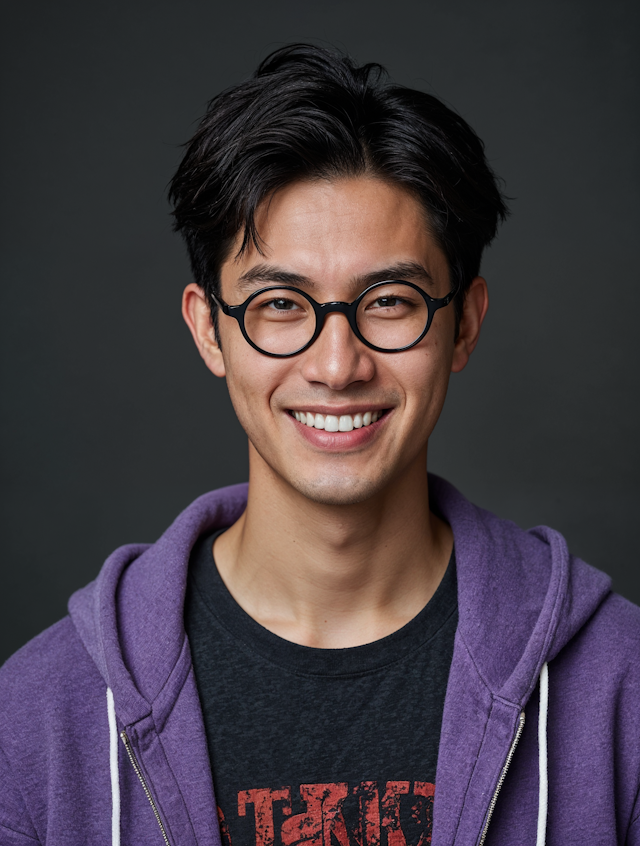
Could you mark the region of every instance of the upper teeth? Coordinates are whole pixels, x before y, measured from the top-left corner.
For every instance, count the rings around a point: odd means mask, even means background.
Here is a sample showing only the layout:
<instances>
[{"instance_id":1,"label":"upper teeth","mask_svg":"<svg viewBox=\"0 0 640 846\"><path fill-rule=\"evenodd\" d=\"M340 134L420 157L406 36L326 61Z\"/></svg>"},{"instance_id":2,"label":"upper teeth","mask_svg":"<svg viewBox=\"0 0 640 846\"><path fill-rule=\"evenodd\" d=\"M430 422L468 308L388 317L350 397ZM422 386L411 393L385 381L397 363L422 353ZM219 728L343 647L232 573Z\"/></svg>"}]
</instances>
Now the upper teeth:
<instances>
[{"instance_id":1,"label":"upper teeth","mask_svg":"<svg viewBox=\"0 0 640 846\"><path fill-rule=\"evenodd\" d=\"M372 422L376 422L382 414L382 411L366 412L364 414L346 415L337 416L333 415L324 415L317 413L293 411L293 415L298 422L317 429L323 429L330 432L348 432L361 427L370 425Z\"/></svg>"}]
</instances>

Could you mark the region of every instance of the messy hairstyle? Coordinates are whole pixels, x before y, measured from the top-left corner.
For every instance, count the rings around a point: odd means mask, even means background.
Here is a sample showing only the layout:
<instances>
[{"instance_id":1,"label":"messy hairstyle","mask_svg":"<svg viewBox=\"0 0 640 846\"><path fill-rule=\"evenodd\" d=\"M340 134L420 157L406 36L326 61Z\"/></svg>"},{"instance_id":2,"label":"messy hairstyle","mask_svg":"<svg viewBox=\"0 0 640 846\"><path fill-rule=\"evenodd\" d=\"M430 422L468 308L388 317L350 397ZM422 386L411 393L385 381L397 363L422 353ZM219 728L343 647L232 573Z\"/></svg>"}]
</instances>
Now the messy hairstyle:
<instances>
[{"instance_id":1,"label":"messy hairstyle","mask_svg":"<svg viewBox=\"0 0 640 846\"><path fill-rule=\"evenodd\" d=\"M252 243L260 252L261 242L254 218L259 205L274 192L296 181L373 175L409 190L424 206L430 231L447 257L458 318L467 288L479 271L482 252L496 234L498 224L508 212L496 178L485 157L483 143L463 119L434 96L387 82L385 69L379 64L356 65L350 57L321 47L295 43L270 53L250 79L220 93L210 102L171 183L169 194L176 226L185 239L195 280L205 292L217 327L216 305L212 295L219 292L219 271L241 233L240 255Z\"/></svg>"}]
</instances>

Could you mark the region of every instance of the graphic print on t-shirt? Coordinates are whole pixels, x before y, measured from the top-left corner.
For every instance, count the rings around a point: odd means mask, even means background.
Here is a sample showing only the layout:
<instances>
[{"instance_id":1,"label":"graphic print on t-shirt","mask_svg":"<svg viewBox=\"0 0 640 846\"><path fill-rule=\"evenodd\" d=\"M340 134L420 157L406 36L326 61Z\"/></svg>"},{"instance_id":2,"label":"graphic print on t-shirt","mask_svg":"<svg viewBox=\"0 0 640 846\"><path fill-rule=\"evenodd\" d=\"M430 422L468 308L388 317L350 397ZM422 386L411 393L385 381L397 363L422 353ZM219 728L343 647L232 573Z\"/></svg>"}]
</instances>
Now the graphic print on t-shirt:
<instances>
[{"instance_id":1,"label":"graphic print on t-shirt","mask_svg":"<svg viewBox=\"0 0 640 846\"><path fill-rule=\"evenodd\" d=\"M218 807L223 846L426 846L431 843L434 785L428 782L399 780L386 782L366 781L355 784L343 782L319 784L302 784L295 791L289 786L278 788L261 788L238 791L237 808L227 809L226 814Z\"/></svg>"}]
</instances>

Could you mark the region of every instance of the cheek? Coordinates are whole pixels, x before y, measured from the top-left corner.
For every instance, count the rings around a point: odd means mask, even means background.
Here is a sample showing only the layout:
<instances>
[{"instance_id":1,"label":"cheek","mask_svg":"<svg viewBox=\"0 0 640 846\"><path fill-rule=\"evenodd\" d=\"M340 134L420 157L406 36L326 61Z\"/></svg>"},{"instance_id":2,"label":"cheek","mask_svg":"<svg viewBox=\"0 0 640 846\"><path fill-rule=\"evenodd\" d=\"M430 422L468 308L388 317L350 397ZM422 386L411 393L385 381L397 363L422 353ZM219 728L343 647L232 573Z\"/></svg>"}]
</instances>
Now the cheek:
<instances>
[{"instance_id":1,"label":"cheek","mask_svg":"<svg viewBox=\"0 0 640 846\"><path fill-rule=\"evenodd\" d=\"M407 406L415 411L414 425L419 428L434 425L444 403L449 381L453 351L453 345L444 343L441 339L433 339L429 344L416 349L414 357L407 354L406 360L399 362L398 377L404 385Z\"/></svg>"},{"instance_id":2,"label":"cheek","mask_svg":"<svg viewBox=\"0 0 640 846\"><path fill-rule=\"evenodd\" d=\"M413 384L417 386L421 383L426 386L439 384L448 380L454 349L452 341L447 343L441 332L433 335L429 334L425 340L415 349L416 357L407 363L407 371Z\"/></svg>"},{"instance_id":3,"label":"cheek","mask_svg":"<svg viewBox=\"0 0 640 846\"><path fill-rule=\"evenodd\" d=\"M272 359L255 351L242 339L242 345L236 344L223 345L229 395L240 422L245 430L260 428L263 415L268 412L272 396L284 379L283 364L276 359Z\"/></svg>"}]
</instances>

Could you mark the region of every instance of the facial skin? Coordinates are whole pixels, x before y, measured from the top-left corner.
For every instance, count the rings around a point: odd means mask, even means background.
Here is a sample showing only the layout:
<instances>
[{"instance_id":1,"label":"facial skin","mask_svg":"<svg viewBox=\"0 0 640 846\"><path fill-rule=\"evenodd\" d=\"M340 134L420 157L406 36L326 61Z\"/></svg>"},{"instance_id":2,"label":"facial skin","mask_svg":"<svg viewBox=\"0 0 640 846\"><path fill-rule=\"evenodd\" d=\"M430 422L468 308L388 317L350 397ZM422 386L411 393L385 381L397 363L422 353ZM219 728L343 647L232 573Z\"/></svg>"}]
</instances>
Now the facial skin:
<instances>
[{"instance_id":1,"label":"facial skin","mask_svg":"<svg viewBox=\"0 0 640 846\"><path fill-rule=\"evenodd\" d=\"M235 411L250 440L252 482L255 473L271 473L307 499L328 505L344 505L372 499L415 465L426 469L427 442L443 406L450 372L463 369L475 344L486 307L485 280L475 279L457 339L453 304L437 311L427 336L416 346L401 353L383 353L369 349L356 338L343 314L330 314L318 339L308 350L292 358L278 359L260 354L245 341L235 319L219 314L220 347L215 341L201 290L193 284L185 290L185 315L207 366L218 376L226 378ZM425 213L416 199L402 188L370 177L296 183L283 189L258 211L257 227L265 246L265 256L253 248L236 260L234 251L221 270L221 294L226 303L239 304L255 289L279 282L267 268L297 274L310 282L303 287L319 302L352 301L369 283L364 277L408 263L425 268L424 277L383 273L382 278L406 278L423 287L430 296L443 297L451 290L447 262L425 223ZM345 434L310 429L295 420L290 411L341 415L376 410L385 412L377 424ZM265 266L262 278L243 284L240 277L258 266Z\"/></svg>"},{"instance_id":2,"label":"facial skin","mask_svg":"<svg viewBox=\"0 0 640 846\"><path fill-rule=\"evenodd\" d=\"M463 369L475 345L487 305L486 283L477 277L468 292L457 338L453 305L438 309L426 337L414 347L401 353L376 352L358 341L343 314L329 313L316 343L295 357L279 359L263 355L246 342L235 319L219 314L220 345L216 342L204 293L195 283L185 289L182 309L204 361L213 373L226 379L236 413L249 438L250 476L248 505L240 519L214 542L215 564L232 596L251 617L272 632L295 643L322 648L344 648L372 642L402 627L430 601L446 569L453 544L451 528L430 511L426 470L427 442L442 409L450 372ZM398 187L372 177L300 183L283 188L258 210L257 225L264 247L264 256L252 249L236 259L240 238L221 270L221 295L228 304L241 304L254 289L284 282L281 274L291 274L319 302L352 301L372 282L396 277L422 285L432 297L443 297L451 290L446 259L429 232L424 211L412 195ZM292 411L338 416L383 412L378 422L344 433L309 428L292 417ZM407 276L407 267L422 268L418 275ZM247 284L246 275L260 277Z\"/></svg>"}]
</instances>

